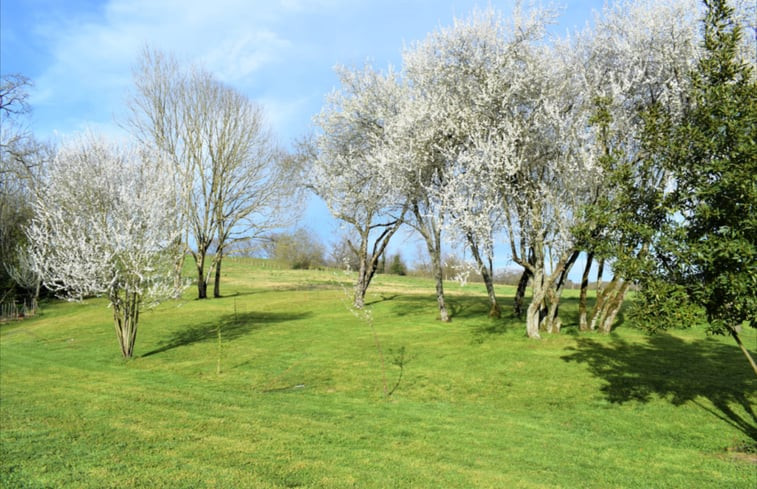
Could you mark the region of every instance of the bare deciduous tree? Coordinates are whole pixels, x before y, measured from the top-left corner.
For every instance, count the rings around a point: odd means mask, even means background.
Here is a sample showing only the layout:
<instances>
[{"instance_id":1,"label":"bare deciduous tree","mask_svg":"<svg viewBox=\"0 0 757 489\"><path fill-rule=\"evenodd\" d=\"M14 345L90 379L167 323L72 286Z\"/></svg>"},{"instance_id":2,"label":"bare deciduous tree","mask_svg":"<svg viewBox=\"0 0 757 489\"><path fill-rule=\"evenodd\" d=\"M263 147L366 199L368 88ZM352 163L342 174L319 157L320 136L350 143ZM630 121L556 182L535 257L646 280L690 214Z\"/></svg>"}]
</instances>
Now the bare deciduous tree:
<instances>
[{"instance_id":1,"label":"bare deciduous tree","mask_svg":"<svg viewBox=\"0 0 757 489\"><path fill-rule=\"evenodd\" d=\"M279 225L283 215L283 203L292 197L295 169L276 144L266 125L262 108L234 89L218 81L208 72L198 68L183 70L172 57L146 48L134 73L135 91L131 99L129 127L140 140L169 154L174 162L177 189L184 201L182 217L188 231L184 241L195 262L197 274L198 298L207 298L207 285L215 275L214 296L220 296L221 269L223 257L236 241L259 237ZM213 252L210 265L205 262Z\"/></svg>"},{"instance_id":2,"label":"bare deciduous tree","mask_svg":"<svg viewBox=\"0 0 757 489\"><path fill-rule=\"evenodd\" d=\"M49 147L39 142L25 126L26 118L31 110L28 101L28 90L32 85L31 81L21 74L3 75L0 84L0 167L0 303L8 299L12 299L21 291L37 296L39 292L39 281L37 276L28 266L24 228L33 213L31 203L36 182L43 169L43 162L49 159Z\"/></svg>"}]
</instances>

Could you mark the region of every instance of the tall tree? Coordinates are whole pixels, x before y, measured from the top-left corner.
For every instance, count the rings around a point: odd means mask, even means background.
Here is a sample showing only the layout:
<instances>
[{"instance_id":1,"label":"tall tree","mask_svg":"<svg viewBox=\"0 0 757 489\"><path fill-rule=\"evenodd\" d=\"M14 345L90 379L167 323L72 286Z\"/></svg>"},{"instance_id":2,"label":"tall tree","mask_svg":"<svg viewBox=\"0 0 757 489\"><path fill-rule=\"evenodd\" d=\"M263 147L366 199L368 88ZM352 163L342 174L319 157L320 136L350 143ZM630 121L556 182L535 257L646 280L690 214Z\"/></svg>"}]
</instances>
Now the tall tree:
<instances>
[{"instance_id":1,"label":"tall tree","mask_svg":"<svg viewBox=\"0 0 757 489\"><path fill-rule=\"evenodd\" d=\"M362 308L368 288L391 238L402 225L407 208L404 198L386 177L378 155L386 143L386 123L397 115L399 91L398 83L393 73L383 75L366 66L361 72L338 68L341 89L332 93L327 104L316 119L320 132L317 137L308 178L310 188L325 201L332 214L351 227L358 240L346 242L358 258L357 279L354 288L353 303L356 308Z\"/></svg>"},{"instance_id":2,"label":"tall tree","mask_svg":"<svg viewBox=\"0 0 757 489\"><path fill-rule=\"evenodd\" d=\"M0 303L9 299L13 301L20 292L36 296L39 292L39 279L29 266L26 250L27 240L23 229L32 216L32 202L36 183L44 167L44 162L50 158L48 146L39 142L26 127L26 121L31 109L28 103L28 90L32 85L29 79L21 75L3 75L0 81L0 173Z\"/></svg>"},{"instance_id":3,"label":"tall tree","mask_svg":"<svg viewBox=\"0 0 757 489\"><path fill-rule=\"evenodd\" d=\"M652 159L673 176L661 203L667 218L654 236L649 279L642 281L640 318L652 322L652 327L665 327L671 324L662 318L670 308L681 307L680 300L704 309L712 333L732 335L757 375L757 365L740 340L739 331L742 325L757 326L757 148L757 84L754 71L747 61L739 57L742 28L733 18L734 11L725 0L705 0L703 55L691 76L692 84L689 94L691 105L686 108L680 121L673 120L663 113L651 112L644 141Z\"/></svg>"},{"instance_id":4,"label":"tall tree","mask_svg":"<svg viewBox=\"0 0 757 489\"><path fill-rule=\"evenodd\" d=\"M135 91L130 104L132 115L128 125L140 140L169 154L174 162L177 189L184 199L182 218L189 232L184 241L196 263L198 298L207 298L207 285L215 275L214 296L220 296L221 265L224 255L236 241L261 237L279 224L283 214L283 203L294 194L285 187L293 184L294 168L275 143L265 124L262 108L241 94L218 81L208 72L198 68L183 70L173 57L146 48L134 72ZM211 264L205 263L212 251Z\"/></svg>"},{"instance_id":5,"label":"tall tree","mask_svg":"<svg viewBox=\"0 0 757 489\"><path fill-rule=\"evenodd\" d=\"M593 155L593 148L588 144L587 113L580 103L580 86L577 82L576 68L555 46L545 46L543 42L549 13L535 12L514 19L515 25L532 26L524 32L531 32L528 42L523 43L517 58L517 84L513 84L504 106L495 144L489 151L494 155L496 183L502 198L505 226L513 261L523 267L531 281L532 292L531 301L526 311L526 331L529 337L540 338L539 329L558 331L557 305L566 275L575 258L575 245L572 230L578 218L578 209L585 203L587 191L599 174ZM514 36L523 29L513 28ZM553 312L548 315L547 304Z\"/></svg>"},{"instance_id":6,"label":"tall tree","mask_svg":"<svg viewBox=\"0 0 757 489\"><path fill-rule=\"evenodd\" d=\"M441 249L443 232L467 244L487 284L492 315L497 315L498 308L490 274L494 235L501 223L501 194L493 188L497 181L497 171L492 169L492 161L508 166L510 161L506 155L493 153L491 149L501 147L500 138L508 133L507 121L501 115L511 108L506 101L519 81L521 45L532 39L545 19L537 15L508 32L496 10L490 9L482 12L476 11L468 19L458 20L449 28L441 28L403 53L403 103L399 115L390 127L390 153L395 165L389 176L409 199L411 216L409 222L424 239L431 260L441 319L448 319L444 297Z\"/></svg>"},{"instance_id":7,"label":"tall tree","mask_svg":"<svg viewBox=\"0 0 757 489\"><path fill-rule=\"evenodd\" d=\"M581 247L591 259L587 261L579 304L581 329L610 330L623 302L626 291L638 272L633 263L637 255L648 248L658 190L668 179L667 173L644 163L645 151L641 142L645 124L643 113L653 107L677 119L687 104L688 73L695 63L697 50L696 0L639 0L619 2L606 6L592 26L577 34L563 49L578 67L583 94L582 103L590 115L595 157L602 175L589 190L588 204L577 232ZM589 267L595 258L600 265L612 265L613 277L609 284L603 288L601 273L597 278L597 301L589 313L586 303Z\"/></svg>"},{"instance_id":8,"label":"tall tree","mask_svg":"<svg viewBox=\"0 0 757 489\"><path fill-rule=\"evenodd\" d=\"M87 138L69 142L60 148L50 166L34 204L34 218L27 230L30 243L31 262L47 288L66 298L78 300L91 295L106 295L112 309L114 324L122 355L126 358L132 357L136 338L140 309L171 294L170 266L176 252L175 239L179 232L176 219L179 208L169 164L161 154L144 148L120 148L90 134Z\"/></svg>"},{"instance_id":9,"label":"tall tree","mask_svg":"<svg viewBox=\"0 0 757 489\"><path fill-rule=\"evenodd\" d=\"M510 38L500 14L490 7L484 11L474 11L468 19L457 20L451 28L441 30L428 40L429 46L426 51L434 90L429 92L431 116L439 128L435 144L446 167L446 180L443 185L429 187L432 196L441 203L448 240L460 243L470 252L487 290L490 317L500 317L500 310L493 285L493 260L495 235L503 226L501 196L493 186L494 179L489 170L488 154L480 149L496 132L503 102L512 85L509 71L513 68L513 53L518 51L518 43L528 35L518 39Z\"/></svg>"}]
</instances>

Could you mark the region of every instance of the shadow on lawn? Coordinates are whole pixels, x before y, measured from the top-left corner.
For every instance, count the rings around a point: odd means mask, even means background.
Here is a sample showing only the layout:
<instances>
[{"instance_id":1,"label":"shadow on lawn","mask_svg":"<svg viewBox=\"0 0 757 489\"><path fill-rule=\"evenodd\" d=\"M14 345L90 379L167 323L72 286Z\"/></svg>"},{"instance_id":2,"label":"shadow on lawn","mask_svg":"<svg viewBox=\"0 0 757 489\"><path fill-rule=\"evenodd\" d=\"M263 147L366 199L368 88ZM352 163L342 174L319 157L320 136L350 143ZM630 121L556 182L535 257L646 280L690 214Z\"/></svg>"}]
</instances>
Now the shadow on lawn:
<instances>
[{"instance_id":1,"label":"shadow on lawn","mask_svg":"<svg viewBox=\"0 0 757 489\"><path fill-rule=\"evenodd\" d=\"M486 298L465 296L445 295L446 306L451 320L478 317L486 317L488 310L488 304ZM408 294L404 295L391 297L393 304L392 313L398 316L404 316L418 314L418 311L434 311L438 316L438 308L436 295L419 294Z\"/></svg>"},{"instance_id":2,"label":"shadow on lawn","mask_svg":"<svg viewBox=\"0 0 757 489\"><path fill-rule=\"evenodd\" d=\"M757 389L757 381L739 349L712 339L687 341L665 334L658 334L646 338L646 344L636 342L630 343L616 337L607 343L584 337L577 338L575 347L568 348L573 352L561 358L566 361L573 361L587 364L591 373L607 383L601 388L608 401L621 404L629 401L648 402L655 396L668 400L676 406L691 402L738 429L753 440L757 447L757 418L747 394ZM734 411L733 405L741 405L744 415ZM702 403L700 399L709 400L714 409Z\"/></svg>"},{"instance_id":3,"label":"shadow on lawn","mask_svg":"<svg viewBox=\"0 0 757 489\"><path fill-rule=\"evenodd\" d=\"M233 340L254 331L274 324L306 318L311 315L309 312L295 313L251 312L247 313L222 315L217 321L198 324L190 326L185 329L172 333L159 347L142 355L142 357L146 357L167 351L176 348L200 342L216 340L219 324L221 328L221 333L223 341Z\"/></svg>"},{"instance_id":4,"label":"shadow on lawn","mask_svg":"<svg viewBox=\"0 0 757 489\"><path fill-rule=\"evenodd\" d=\"M525 310L530 302L530 297L526 296L523 307L524 311L520 317L514 314L512 299L504 298L498 300L501 312L501 317L485 323L477 323L472 329L472 333L476 342L481 343L491 336L500 335L512 330L522 330L524 336L526 331ZM579 335L578 327L579 325L578 298L561 298L560 303L559 316L561 320L561 334ZM485 318L488 313L488 303L485 301L472 309L472 315L479 314ZM621 325L624 319L621 310L615 327ZM593 306L593 301L589 300L589 308Z\"/></svg>"}]
</instances>

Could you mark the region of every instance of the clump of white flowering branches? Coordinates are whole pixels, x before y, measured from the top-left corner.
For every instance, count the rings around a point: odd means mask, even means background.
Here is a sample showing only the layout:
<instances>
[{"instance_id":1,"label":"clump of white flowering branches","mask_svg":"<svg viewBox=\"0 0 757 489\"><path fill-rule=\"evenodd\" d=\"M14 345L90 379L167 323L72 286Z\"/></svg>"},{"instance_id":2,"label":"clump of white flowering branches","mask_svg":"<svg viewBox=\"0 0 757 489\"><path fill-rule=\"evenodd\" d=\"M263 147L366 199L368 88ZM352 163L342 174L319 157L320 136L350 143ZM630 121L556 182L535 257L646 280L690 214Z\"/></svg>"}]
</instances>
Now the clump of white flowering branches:
<instances>
[{"instance_id":1,"label":"clump of white flowering branches","mask_svg":"<svg viewBox=\"0 0 757 489\"><path fill-rule=\"evenodd\" d=\"M168 164L161 154L140 147L120 146L90 134L63 144L49 167L48 172L34 203L35 217L27 229L32 261L45 286L56 294L69 300L79 300L89 296L104 296L108 298L113 315L115 329L123 357L132 358L136 337L140 309L171 296L174 290L171 268L178 250L175 245L180 232L178 218L176 183Z\"/></svg>"}]
</instances>

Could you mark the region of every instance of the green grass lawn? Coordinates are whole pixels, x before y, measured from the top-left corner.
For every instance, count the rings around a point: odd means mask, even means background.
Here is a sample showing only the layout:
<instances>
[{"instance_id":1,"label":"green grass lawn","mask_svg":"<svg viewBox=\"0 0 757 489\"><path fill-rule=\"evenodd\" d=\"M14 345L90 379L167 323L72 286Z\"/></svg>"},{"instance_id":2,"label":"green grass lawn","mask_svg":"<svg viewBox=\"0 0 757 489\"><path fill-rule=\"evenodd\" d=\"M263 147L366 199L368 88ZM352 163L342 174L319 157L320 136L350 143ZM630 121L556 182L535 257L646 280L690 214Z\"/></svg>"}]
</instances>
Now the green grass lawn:
<instances>
[{"instance_id":1,"label":"green grass lawn","mask_svg":"<svg viewBox=\"0 0 757 489\"><path fill-rule=\"evenodd\" d=\"M368 322L348 310L349 278L340 272L280 270L240 258L225 265L224 298L196 301L190 288L184 298L142 313L134 360L122 361L105 300L46 304L40 317L0 325L0 487L166 488L311 487L550 488L554 487L723 488L757 488L757 380L737 347L727 338L711 338L696 329L651 337L625 326L609 335L576 334L576 297L568 296L563 307L564 333L535 341L526 339L523 324L512 316L490 321L483 286L448 284L453 320L449 325L437 321L432 282L420 278L379 276L369 292L372 322L385 357L385 376ZM509 310L513 289L500 286L498 291L504 310ZM757 334L747 331L743 341L755 351ZM392 395L384 400L383 377Z\"/></svg>"}]
</instances>

